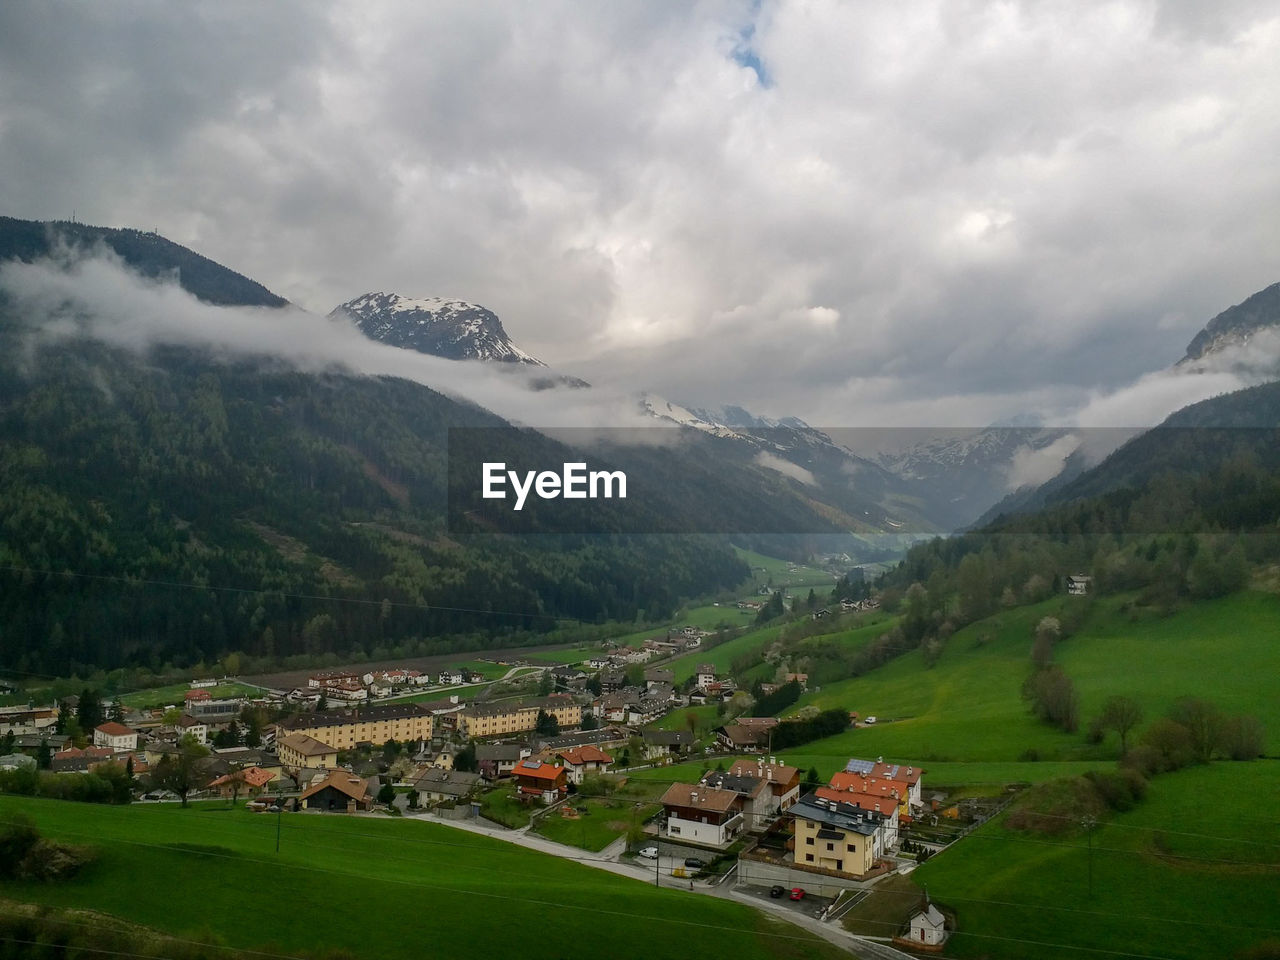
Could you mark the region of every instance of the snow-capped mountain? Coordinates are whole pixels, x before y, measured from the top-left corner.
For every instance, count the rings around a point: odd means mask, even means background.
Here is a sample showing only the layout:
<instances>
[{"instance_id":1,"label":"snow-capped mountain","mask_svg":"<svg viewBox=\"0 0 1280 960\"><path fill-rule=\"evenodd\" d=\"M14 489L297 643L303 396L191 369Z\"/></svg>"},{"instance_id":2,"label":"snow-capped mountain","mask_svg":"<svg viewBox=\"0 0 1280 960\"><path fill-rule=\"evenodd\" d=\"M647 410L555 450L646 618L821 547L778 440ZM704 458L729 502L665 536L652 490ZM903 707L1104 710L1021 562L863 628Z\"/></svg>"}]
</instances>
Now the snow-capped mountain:
<instances>
[{"instance_id":1,"label":"snow-capped mountain","mask_svg":"<svg viewBox=\"0 0 1280 960\"><path fill-rule=\"evenodd\" d=\"M391 345L455 360L483 360L546 366L513 343L495 313L482 306L462 300L437 298L411 299L392 293L375 292L366 294L341 305L329 314L330 319L349 319L369 338Z\"/></svg>"}]
</instances>

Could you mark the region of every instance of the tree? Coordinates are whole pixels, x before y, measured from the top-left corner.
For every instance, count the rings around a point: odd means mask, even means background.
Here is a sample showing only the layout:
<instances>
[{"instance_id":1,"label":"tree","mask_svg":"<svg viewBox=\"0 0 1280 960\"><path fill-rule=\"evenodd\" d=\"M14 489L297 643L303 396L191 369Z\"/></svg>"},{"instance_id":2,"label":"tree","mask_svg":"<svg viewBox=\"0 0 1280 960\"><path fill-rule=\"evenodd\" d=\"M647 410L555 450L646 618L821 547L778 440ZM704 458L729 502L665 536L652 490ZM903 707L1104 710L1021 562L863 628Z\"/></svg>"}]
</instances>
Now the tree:
<instances>
[{"instance_id":1,"label":"tree","mask_svg":"<svg viewBox=\"0 0 1280 960\"><path fill-rule=\"evenodd\" d=\"M454 769L466 772L476 772L478 769L478 764L474 742L469 742L455 755L454 762Z\"/></svg>"},{"instance_id":2,"label":"tree","mask_svg":"<svg viewBox=\"0 0 1280 960\"><path fill-rule=\"evenodd\" d=\"M98 726L102 724L104 718L101 698L97 691L86 688L81 693L76 711L76 715L81 731L89 734Z\"/></svg>"},{"instance_id":3,"label":"tree","mask_svg":"<svg viewBox=\"0 0 1280 960\"><path fill-rule=\"evenodd\" d=\"M11 728L0 740L0 755L8 755L14 753L14 745L16 741L16 735Z\"/></svg>"},{"instance_id":4,"label":"tree","mask_svg":"<svg viewBox=\"0 0 1280 960\"><path fill-rule=\"evenodd\" d=\"M1265 733L1263 725L1258 718L1249 716L1234 716L1225 721L1222 732L1221 747L1224 753L1234 760L1252 760L1262 755L1265 745Z\"/></svg>"},{"instance_id":5,"label":"tree","mask_svg":"<svg viewBox=\"0 0 1280 960\"><path fill-rule=\"evenodd\" d=\"M406 797L407 805L410 810L417 810L420 798L420 793L415 789L412 788L407 792Z\"/></svg>"},{"instance_id":6,"label":"tree","mask_svg":"<svg viewBox=\"0 0 1280 960\"><path fill-rule=\"evenodd\" d=\"M52 760L52 750L47 740L41 740L37 753L37 768L43 770L47 770L51 768Z\"/></svg>"},{"instance_id":7,"label":"tree","mask_svg":"<svg viewBox=\"0 0 1280 960\"><path fill-rule=\"evenodd\" d=\"M1208 763L1221 744L1224 718L1216 706L1206 701L1196 698L1182 698L1175 703L1169 716L1188 731L1193 757L1198 763Z\"/></svg>"},{"instance_id":8,"label":"tree","mask_svg":"<svg viewBox=\"0 0 1280 960\"><path fill-rule=\"evenodd\" d=\"M317 701L316 708L316 712L325 712L328 708L328 700L325 693L321 692Z\"/></svg>"},{"instance_id":9,"label":"tree","mask_svg":"<svg viewBox=\"0 0 1280 960\"><path fill-rule=\"evenodd\" d=\"M600 723L594 713L589 711L584 712L582 721L579 728L584 731L590 731L598 729Z\"/></svg>"},{"instance_id":10,"label":"tree","mask_svg":"<svg viewBox=\"0 0 1280 960\"><path fill-rule=\"evenodd\" d=\"M170 727L176 727L181 721L183 715L181 709L175 706L164 711L161 720L163 726Z\"/></svg>"},{"instance_id":11,"label":"tree","mask_svg":"<svg viewBox=\"0 0 1280 960\"><path fill-rule=\"evenodd\" d=\"M545 697L551 694L553 690L553 679L550 669L544 669L540 675L538 688L537 692L539 697Z\"/></svg>"},{"instance_id":12,"label":"tree","mask_svg":"<svg viewBox=\"0 0 1280 960\"><path fill-rule=\"evenodd\" d=\"M123 705L118 696L113 702L107 714L108 719L114 722L122 723L124 719Z\"/></svg>"},{"instance_id":13,"label":"tree","mask_svg":"<svg viewBox=\"0 0 1280 960\"><path fill-rule=\"evenodd\" d=\"M1032 702L1033 711L1043 720L1069 733L1075 732L1078 727L1079 699L1071 680L1059 667L1051 665L1031 674L1024 686L1023 695Z\"/></svg>"},{"instance_id":14,"label":"tree","mask_svg":"<svg viewBox=\"0 0 1280 960\"><path fill-rule=\"evenodd\" d=\"M560 728L559 723L555 716L539 708L536 720L535 727L535 731L539 736L548 737L558 736L560 732Z\"/></svg>"},{"instance_id":15,"label":"tree","mask_svg":"<svg viewBox=\"0 0 1280 960\"><path fill-rule=\"evenodd\" d=\"M821 778L816 766L811 766L806 775L805 782L807 788L812 788L821 785Z\"/></svg>"},{"instance_id":16,"label":"tree","mask_svg":"<svg viewBox=\"0 0 1280 960\"><path fill-rule=\"evenodd\" d=\"M393 786L389 783L384 783L381 787L377 795L377 801L382 804L389 807L394 803L396 794Z\"/></svg>"},{"instance_id":17,"label":"tree","mask_svg":"<svg viewBox=\"0 0 1280 960\"><path fill-rule=\"evenodd\" d=\"M637 687L642 689L646 686L644 666L640 664L629 664L624 671L624 685L631 687Z\"/></svg>"},{"instance_id":18,"label":"tree","mask_svg":"<svg viewBox=\"0 0 1280 960\"><path fill-rule=\"evenodd\" d=\"M1128 753L1128 734L1142 721L1143 713L1140 703L1129 697L1115 694L1105 701L1098 722L1101 729L1116 731L1121 741L1121 754Z\"/></svg>"},{"instance_id":19,"label":"tree","mask_svg":"<svg viewBox=\"0 0 1280 960\"><path fill-rule=\"evenodd\" d=\"M152 782L154 786L170 791L180 798L182 806L187 807L187 795L200 784L202 760L209 752L188 735L181 739L177 755L166 755L161 758L152 774Z\"/></svg>"},{"instance_id":20,"label":"tree","mask_svg":"<svg viewBox=\"0 0 1280 960\"><path fill-rule=\"evenodd\" d=\"M1056 618L1046 616L1040 620L1035 629L1035 637L1032 648L1032 662L1038 668L1046 668L1052 660L1054 646L1061 634L1061 622Z\"/></svg>"}]
</instances>

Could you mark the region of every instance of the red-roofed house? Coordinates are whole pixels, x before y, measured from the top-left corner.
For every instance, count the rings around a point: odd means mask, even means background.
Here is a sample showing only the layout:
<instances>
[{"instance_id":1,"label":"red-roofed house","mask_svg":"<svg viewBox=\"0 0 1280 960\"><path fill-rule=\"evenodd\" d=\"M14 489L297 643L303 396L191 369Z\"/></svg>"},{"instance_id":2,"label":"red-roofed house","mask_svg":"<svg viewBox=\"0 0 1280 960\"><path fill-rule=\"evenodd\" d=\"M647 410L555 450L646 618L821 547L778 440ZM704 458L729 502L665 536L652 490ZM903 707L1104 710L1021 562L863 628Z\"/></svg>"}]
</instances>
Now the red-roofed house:
<instances>
[{"instance_id":1,"label":"red-roofed house","mask_svg":"<svg viewBox=\"0 0 1280 960\"><path fill-rule=\"evenodd\" d=\"M588 744L558 751L554 755L565 764L569 781L575 784L581 785L585 776L606 773L613 760L612 756L595 745Z\"/></svg>"},{"instance_id":2,"label":"red-roofed house","mask_svg":"<svg viewBox=\"0 0 1280 960\"><path fill-rule=\"evenodd\" d=\"M275 777L275 774L254 765L240 771L236 771L217 778L209 783L209 788L218 790L221 796L230 798L242 792L251 797L257 797Z\"/></svg>"},{"instance_id":3,"label":"red-roofed house","mask_svg":"<svg viewBox=\"0 0 1280 960\"><path fill-rule=\"evenodd\" d=\"M567 772L564 767L530 758L522 760L513 768L512 775L516 780L518 793L523 798L528 800L539 799L546 804L551 804L567 793Z\"/></svg>"},{"instance_id":4,"label":"red-roofed house","mask_svg":"<svg viewBox=\"0 0 1280 960\"><path fill-rule=\"evenodd\" d=\"M110 721L97 726L94 730L94 746L108 748L115 751L130 752L137 750L138 740L137 732L115 721Z\"/></svg>"},{"instance_id":5,"label":"red-roofed house","mask_svg":"<svg viewBox=\"0 0 1280 960\"><path fill-rule=\"evenodd\" d=\"M885 816L882 825L882 844L884 848L897 847L900 820L900 801L896 794L882 795L832 787L818 787L813 793L818 799L847 804L862 810L875 812Z\"/></svg>"},{"instance_id":6,"label":"red-roofed house","mask_svg":"<svg viewBox=\"0 0 1280 960\"><path fill-rule=\"evenodd\" d=\"M184 697L184 702L189 703L197 701L207 701L212 699L209 691L202 689L193 689L185 692Z\"/></svg>"}]
</instances>

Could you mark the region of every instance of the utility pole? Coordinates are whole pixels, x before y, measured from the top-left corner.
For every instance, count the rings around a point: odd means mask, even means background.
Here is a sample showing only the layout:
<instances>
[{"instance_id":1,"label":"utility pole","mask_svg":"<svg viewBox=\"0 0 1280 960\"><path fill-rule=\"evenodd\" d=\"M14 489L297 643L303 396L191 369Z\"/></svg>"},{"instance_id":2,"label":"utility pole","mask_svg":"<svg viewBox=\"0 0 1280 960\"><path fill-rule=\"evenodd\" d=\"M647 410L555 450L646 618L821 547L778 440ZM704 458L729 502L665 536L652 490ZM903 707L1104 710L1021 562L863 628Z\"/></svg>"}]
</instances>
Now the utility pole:
<instances>
[{"instance_id":1,"label":"utility pole","mask_svg":"<svg viewBox=\"0 0 1280 960\"><path fill-rule=\"evenodd\" d=\"M1086 832L1088 847L1087 862L1088 860L1088 897L1092 900L1093 894L1092 848L1092 832L1097 823L1096 819L1090 815L1081 820Z\"/></svg>"}]
</instances>

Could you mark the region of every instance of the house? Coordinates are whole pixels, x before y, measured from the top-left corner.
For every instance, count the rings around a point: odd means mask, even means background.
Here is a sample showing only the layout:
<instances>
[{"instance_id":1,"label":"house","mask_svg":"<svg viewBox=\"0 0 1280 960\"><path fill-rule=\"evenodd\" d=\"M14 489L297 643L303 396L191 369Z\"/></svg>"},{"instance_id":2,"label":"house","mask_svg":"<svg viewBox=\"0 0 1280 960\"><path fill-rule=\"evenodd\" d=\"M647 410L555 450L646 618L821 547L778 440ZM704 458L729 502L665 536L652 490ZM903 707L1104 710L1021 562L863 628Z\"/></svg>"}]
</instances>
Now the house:
<instances>
[{"instance_id":1,"label":"house","mask_svg":"<svg viewBox=\"0 0 1280 960\"><path fill-rule=\"evenodd\" d=\"M457 669L447 669L441 671L438 677L438 683L441 685L458 685L464 683L464 677L462 671Z\"/></svg>"},{"instance_id":2,"label":"house","mask_svg":"<svg viewBox=\"0 0 1280 960\"><path fill-rule=\"evenodd\" d=\"M799 797L800 779L799 768L778 763L775 757L752 759L741 759L734 762L729 769L729 773L740 776L754 776L765 780L769 785L771 800L769 813L778 813L784 811L794 804Z\"/></svg>"},{"instance_id":3,"label":"house","mask_svg":"<svg viewBox=\"0 0 1280 960\"><path fill-rule=\"evenodd\" d=\"M645 729L641 734L645 747L645 758L650 760L665 756L681 756L691 749L694 742L693 734L687 730L653 730Z\"/></svg>"},{"instance_id":4,"label":"house","mask_svg":"<svg viewBox=\"0 0 1280 960\"><path fill-rule=\"evenodd\" d=\"M753 750L769 746L772 728L780 722L775 718L747 718L743 717L732 723L716 728L715 732L718 744L729 750Z\"/></svg>"},{"instance_id":5,"label":"house","mask_svg":"<svg viewBox=\"0 0 1280 960\"><path fill-rule=\"evenodd\" d=\"M923 770L919 766L888 763L879 758L874 762L853 757L847 762L845 770L849 773L856 773L868 778L878 778L897 782L905 786L907 799L910 808L920 808L923 803L921 794Z\"/></svg>"},{"instance_id":6,"label":"house","mask_svg":"<svg viewBox=\"0 0 1280 960\"><path fill-rule=\"evenodd\" d=\"M299 795L298 804L301 808L331 812L344 812L353 813L359 810L368 810L372 808L375 795L373 778L363 779L345 770L338 769L329 771L326 777L316 780Z\"/></svg>"},{"instance_id":7,"label":"house","mask_svg":"<svg viewBox=\"0 0 1280 960\"><path fill-rule=\"evenodd\" d=\"M562 766L531 759L524 759L515 765L511 773L516 780L518 792L523 799L528 800L538 799L545 804L550 804L555 802L567 793L567 770Z\"/></svg>"},{"instance_id":8,"label":"house","mask_svg":"<svg viewBox=\"0 0 1280 960\"><path fill-rule=\"evenodd\" d=\"M208 745L208 724L204 721L185 713L180 719L176 727L179 736L190 735L199 745Z\"/></svg>"},{"instance_id":9,"label":"house","mask_svg":"<svg viewBox=\"0 0 1280 960\"><path fill-rule=\"evenodd\" d=\"M115 752L131 752L136 750L138 745L138 736L137 732L115 721L109 721L94 728L93 739L94 746L108 748Z\"/></svg>"},{"instance_id":10,"label":"house","mask_svg":"<svg viewBox=\"0 0 1280 960\"><path fill-rule=\"evenodd\" d=\"M854 790L829 787L819 787L813 792L816 799L844 804L880 815L883 819L879 841L874 850L875 856L883 856L884 852L897 847L900 823L906 815L901 812L901 805L895 792L886 796L875 793L859 792Z\"/></svg>"},{"instance_id":11,"label":"house","mask_svg":"<svg viewBox=\"0 0 1280 960\"><path fill-rule=\"evenodd\" d=\"M662 668L649 668L644 673L644 677L648 691L652 693L655 687L661 686L674 687L675 681L673 670Z\"/></svg>"},{"instance_id":12,"label":"house","mask_svg":"<svg viewBox=\"0 0 1280 960\"><path fill-rule=\"evenodd\" d=\"M1082 596L1087 595L1092 578L1088 576L1080 575L1067 576L1067 591L1068 595L1077 596Z\"/></svg>"},{"instance_id":13,"label":"house","mask_svg":"<svg viewBox=\"0 0 1280 960\"><path fill-rule=\"evenodd\" d=\"M492 704L470 703L458 716L458 729L466 738L477 738L530 732L536 729L538 711L543 711L554 717L561 728L579 726L582 721L582 709L568 694L553 694L547 697L513 703L503 702Z\"/></svg>"},{"instance_id":14,"label":"house","mask_svg":"<svg viewBox=\"0 0 1280 960\"><path fill-rule=\"evenodd\" d=\"M767 828L773 819L771 808L772 804L772 796L766 780L750 775L736 775L721 771L709 771L700 781L701 786L737 793L742 802L741 813L745 823L745 829L752 832L760 832Z\"/></svg>"},{"instance_id":15,"label":"house","mask_svg":"<svg viewBox=\"0 0 1280 960\"><path fill-rule=\"evenodd\" d=\"M54 707L44 708L8 707L0 709L0 736L12 733L17 736L53 733L57 723L58 709Z\"/></svg>"},{"instance_id":16,"label":"house","mask_svg":"<svg viewBox=\"0 0 1280 960\"><path fill-rule=\"evenodd\" d=\"M948 936L945 926L945 917L929 899L926 894L922 903L909 918L907 931L902 937L896 938L895 943L914 949L941 950Z\"/></svg>"},{"instance_id":17,"label":"house","mask_svg":"<svg viewBox=\"0 0 1280 960\"><path fill-rule=\"evenodd\" d=\"M602 694L610 694L622 689L626 682L625 671L617 667L610 666L602 670L599 677Z\"/></svg>"},{"instance_id":18,"label":"house","mask_svg":"<svg viewBox=\"0 0 1280 960\"><path fill-rule=\"evenodd\" d=\"M465 800L477 791L483 780L480 774L455 770L448 770L432 767L424 770L422 776L414 782L414 788L423 800L432 803Z\"/></svg>"},{"instance_id":19,"label":"house","mask_svg":"<svg viewBox=\"0 0 1280 960\"><path fill-rule=\"evenodd\" d=\"M510 775L517 764L531 753L529 746L519 743L477 743L475 749L477 762L480 773L487 781Z\"/></svg>"},{"instance_id":20,"label":"house","mask_svg":"<svg viewBox=\"0 0 1280 960\"><path fill-rule=\"evenodd\" d=\"M81 749L69 747L52 755L50 769L54 772L86 772L96 765L113 760L116 756L116 751L109 747L91 746ZM120 758L123 763L125 758Z\"/></svg>"},{"instance_id":21,"label":"house","mask_svg":"<svg viewBox=\"0 0 1280 960\"><path fill-rule=\"evenodd\" d=\"M795 864L823 869L858 879L865 878L876 864L877 835L883 818L875 813L861 810L850 805L818 798L813 793L800 798L786 813L793 820L794 836L794 860Z\"/></svg>"},{"instance_id":22,"label":"house","mask_svg":"<svg viewBox=\"0 0 1280 960\"><path fill-rule=\"evenodd\" d=\"M665 835L671 838L720 847L726 846L745 829L746 823L742 813L743 801L738 792L693 784L673 783L661 798L666 817Z\"/></svg>"},{"instance_id":23,"label":"house","mask_svg":"<svg viewBox=\"0 0 1280 960\"><path fill-rule=\"evenodd\" d=\"M259 796L276 777L274 773L255 766L251 766L216 778L208 784L209 789L216 790L223 798L231 798L242 792L251 798Z\"/></svg>"},{"instance_id":24,"label":"house","mask_svg":"<svg viewBox=\"0 0 1280 960\"><path fill-rule=\"evenodd\" d=\"M28 770L33 771L37 768L37 763L36 759L25 754L17 753L0 756L0 771Z\"/></svg>"},{"instance_id":25,"label":"house","mask_svg":"<svg viewBox=\"0 0 1280 960\"><path fill-rule=\"evenodd\" d=\"M557 750L555 755L565 766L569 782L580 785L586 776L606 774L609 766L615 760L610 754L593 745L585 745Z\"/></svg>"},{"instance_id":26,"label":"house","mask_svg":"<svg viewBox=\"0 0 1280 960\"><path fill-rule=\"evenodd\" d=\"M207 689L190 689L184 693L184 703L190 703L200 701L207 701L213 698Z\"/></svg>"},{"instance_id":27,"label":"house","mask_svg":"<svg viewBox=\"0 0 1280 960\"><path fill-rule=\"evenodd\" d=\"M303 733L292 733L278 740L276 746L281 765L288 770L295 770L337 767L338 749Z\"/></svg>"},{"instance_id":28,"label":"house","mask_svg":"<svg viewBox=\"0 0 1280 960\"><path fill-rule=\"evenodd\" d=\"M360 743L384 744L389 739L400 741L430 740L434 721L431 713L416 703L379 705L295 715L280 722L279 729L289 734L301 733L341 750L351 749Z\"/></svg>"},{"instance_id":29,"label":"house","mask_svg":"<svg viewBox=\"0 0 1280 960\"><path fill-rule=\"evenodd\" d=\"M716 681L716 669L714 665L709 663L698 664L695 673L695 687L705 691Z\"/></svg>"}]
</instances>

